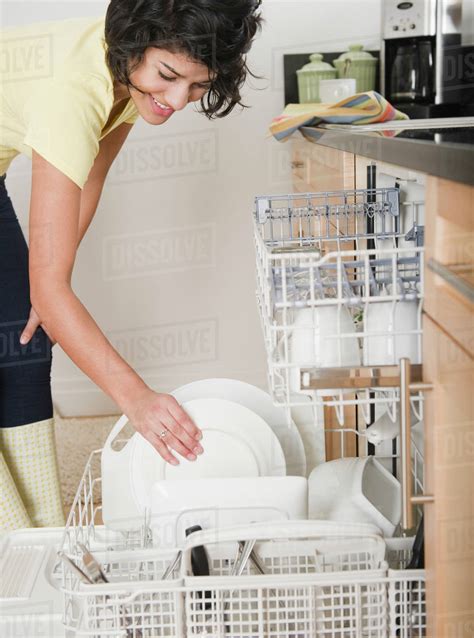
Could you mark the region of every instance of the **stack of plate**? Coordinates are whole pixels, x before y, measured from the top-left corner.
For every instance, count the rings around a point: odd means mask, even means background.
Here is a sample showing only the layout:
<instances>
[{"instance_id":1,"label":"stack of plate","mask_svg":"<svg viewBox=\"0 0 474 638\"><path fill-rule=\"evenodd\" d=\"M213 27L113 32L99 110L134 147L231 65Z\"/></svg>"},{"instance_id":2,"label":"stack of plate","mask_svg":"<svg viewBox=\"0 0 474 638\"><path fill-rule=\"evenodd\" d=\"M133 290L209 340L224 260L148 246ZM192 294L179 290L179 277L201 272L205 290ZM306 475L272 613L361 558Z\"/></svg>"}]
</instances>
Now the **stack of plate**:
<instances>
[{"instance_id":1,"label":"stack of plate","mask_svg":"<svg viewBox=\"0 0 474 638\"><path fill-rule=\"evenodd\" d=\"M269 394L257 387L237 380L216 378L197 381L181 387L171 393L180 404L199 399L219 399L236 403L246 408L262 419L273 434L272 440L279 443L283 452L287 475L306 476L306 461L303 443L299 432L293 420L288 421L286 413L283 408L275 406Z\"/></svg>"},{"instance_id":2,"label":"stack of plate","mask_svg":"<svg viewBox=\"0 0 474 638\"><path fill-rule=\"evenodd\" d=\"M146 512L151 513L156 528L171 517L175 521L185 510L189 512L190 502L185 489L198 495L202 485L203 500L196 497L192 501L194 510L213 507L213 511L240 510L240 518L236 519L234 515L226 519L226 524L234 524L239 521L287 517L295 518L306 516L306 463L304 447L297 428L293 422L288 423L285 410L274 406L270 396L258 388L242 382L228 379L210 379L188 384L171 393L203 432L202 446L205 452L192 462L181 458L178 467L168 464L145 438L136 432L120 451L112 449L112 442L128 421L125 415L116 423L109 436L102 452L102 491L104 523L111 528L126 531L141 527ZM247 480L239 502L235 479ZM275 496L280 492L280 516L275 509ZM273 486L269 488L269 478L277 479ZM252 499L248 495L249 488L252 492Z\"/></svg>"}]
</instances>

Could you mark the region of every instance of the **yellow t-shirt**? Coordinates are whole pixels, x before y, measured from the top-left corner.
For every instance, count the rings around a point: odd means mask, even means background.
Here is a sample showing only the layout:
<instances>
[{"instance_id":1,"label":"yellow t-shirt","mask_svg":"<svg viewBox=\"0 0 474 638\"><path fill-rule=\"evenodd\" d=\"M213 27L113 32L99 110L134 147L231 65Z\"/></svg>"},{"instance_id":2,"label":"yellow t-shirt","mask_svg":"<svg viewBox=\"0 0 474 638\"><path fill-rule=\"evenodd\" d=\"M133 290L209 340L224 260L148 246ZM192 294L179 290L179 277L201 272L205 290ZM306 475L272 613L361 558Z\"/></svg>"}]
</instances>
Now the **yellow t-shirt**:
<instances>
[{"instance_id":1,"label":"yellow t-shirt","mask_svg":"<svg viewBox=\"0 0 474 638\"><path fill-rule=\"evenodd\" d=\"M99 141L123 122L133 123L139 115L130 98L124 109L109 126L105 129L113 104L113 80L105 60L104 17L99 18L85 18L37 24L2 31L0 38L0 175L5 173L14 157L21 153L31 158L33 149L82 188L85 183L99 149Z\"/></svg>"}]
</instances>

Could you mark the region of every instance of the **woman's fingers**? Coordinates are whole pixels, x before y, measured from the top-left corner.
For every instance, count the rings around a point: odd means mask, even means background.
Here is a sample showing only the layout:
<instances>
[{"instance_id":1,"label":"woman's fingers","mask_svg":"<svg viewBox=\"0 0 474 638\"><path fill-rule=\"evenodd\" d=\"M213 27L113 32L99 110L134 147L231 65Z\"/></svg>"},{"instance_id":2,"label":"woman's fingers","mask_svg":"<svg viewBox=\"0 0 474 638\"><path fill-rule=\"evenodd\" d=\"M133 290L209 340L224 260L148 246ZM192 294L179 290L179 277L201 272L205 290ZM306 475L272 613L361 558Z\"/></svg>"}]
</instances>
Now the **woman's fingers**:
<instances>
[{"instance_id":1,"label":"woman's fingers","mask_svg":"<svg viewBox=\"0 0 474 638\"><path fill-rule=\"evenodd\" d=\"M199 441L202 437L202 432L182 408L172 395L161 393L157 393L150 389L141 393L135 402L126 413L136 430L149 441L166 461L175 465L179 463L170 450L174 451L189 461L193 461L204 451Z\"/></svg>"},{"instance_id":2,"label":"woman's fingers","mask_svg":"<svg viewBox=\"0 0 474 638\"><path fill-rule=\"evenodd\" d=\"M170 402L168 406L168 410L174 419L186 432L189 436L198 441L202 438L202 433L201 431L189 416L183 409L175 399L174 402Z\"/></svg>"},{"instance_id":3,"label":"woman's fingers","mask_svg":"<svg viewBox=\"0 0 474 638\"><path fill-rule=\"evenodd\" d=\"M173 465L178 465L179 463L178 459L173 455L168 447L158 435L154 432L150 430L148 437L148 441L152 444L162 457L165 461Z\"/></svg>"},{"instance_id":4,"label":"woman's fingers","mask_svg":"<svg viewBox=\"0 0 474 638\"><path fill-rule=\"evenodd\" d=\"M166 432L162 438L163 441L182 456L192 461L196 459L197 455L202 453L203 449L197 441L187 433L185 429L177 423L170 413L169 416L161 419L160 427L165 426L160 431L155 433L159 434L162 432Z\"/></svg>"},{"instance_id":5,"label":"woman's fingers","mask_svg":"<svg viewBox=\"0 0 474 638\"><path fill-rule=\"evenodd\" d=\"M20 344L25 345L29 342L40 325L50 340L53 347L57 343L51 336L46 329L44 325L42 325L41 320L36 312L33 307L31 307L28 321L20 337Z\"/></svg>"},{"instance_id":6,"label":"woman's fingers","mask_svg":"<svg viewBox=\"0 0 474 638\"><path fill-rule=\"evenodd\" d=\"M33 335L40 324L40 321L35 312L31 312L27 323L21 334L20 341L21 345L26 345L30 340Z\"/></svg>"}]
</instances>

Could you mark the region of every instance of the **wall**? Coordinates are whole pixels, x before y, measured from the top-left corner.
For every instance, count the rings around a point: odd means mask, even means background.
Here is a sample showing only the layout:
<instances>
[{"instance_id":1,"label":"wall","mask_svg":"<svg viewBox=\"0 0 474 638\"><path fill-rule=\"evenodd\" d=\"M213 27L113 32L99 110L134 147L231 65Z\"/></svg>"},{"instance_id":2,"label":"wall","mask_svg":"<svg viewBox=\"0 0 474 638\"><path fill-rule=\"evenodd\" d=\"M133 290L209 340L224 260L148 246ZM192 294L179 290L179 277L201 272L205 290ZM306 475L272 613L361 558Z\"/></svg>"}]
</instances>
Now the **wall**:
<instances>
[{"instance_id":1,"label":"wall","mask_svg":"<svg viewBox=\"0 0 474 638\"><path fill-rule=\"evenodd\" d=\"M462 11L463 9L462 28L462 45L474 45L474 0L463 0Z\"/></svg>"},{"instance_id":2,"label":"wall","mask_svg":"<svg viewBox=\"0 0 474 638\"><path fill-rule=\"evenodd\" d=\"M236 378L266 387L266 366L262 336L255 300L254 250L252 236L252 207L255 194L290 191L289 144L280 144L267 137L268 122L283 109L282 56L287 52L340 50L357 41L372 49L379 46L380 0L283 1L263 0L263 12L266 22L263 32L249 54L250 67L265 79L248 81L243 100L252 107L214 123L190 109L175 115L165 127L154 127L138 121L110 172L97 214L80 247L73 276L73 288L112 343L153 389L165 391L199 378L223 376ZM53 392L56 409L64 416L98 415L117 412L117 407L56 345L53 350ZM85 15L101 15L106 2L15 2L2 2L4 26ZM27 237L30 169L27 159L17 158L8 173L8 188Z\"/></svg>"}]
</instances>

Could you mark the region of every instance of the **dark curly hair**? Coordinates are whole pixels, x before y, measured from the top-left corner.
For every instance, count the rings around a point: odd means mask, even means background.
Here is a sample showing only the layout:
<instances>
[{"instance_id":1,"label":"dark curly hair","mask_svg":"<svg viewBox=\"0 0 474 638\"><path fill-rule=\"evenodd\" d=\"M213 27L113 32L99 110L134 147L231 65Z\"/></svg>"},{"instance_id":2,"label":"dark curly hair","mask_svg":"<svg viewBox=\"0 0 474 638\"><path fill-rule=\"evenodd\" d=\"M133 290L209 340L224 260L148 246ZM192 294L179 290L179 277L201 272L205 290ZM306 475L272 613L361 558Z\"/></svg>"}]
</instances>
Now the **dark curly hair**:
<instances>
[{"instance_id":1,"label":"dark curly hair","mask_svg":"<svg viewBox=\"0 0 474 638\"><path fill-rule=\"evenodd\" d=\"M201 108L208 118L223 117L230 113L237 104L246 107L241 101L240 89L245 81L247 73L257 78L248 68L245 55L250 48L253 38L262 25L263 19L257 10L262 0L111 0L107 10L105 23L106 60L114 79L138 90L130 80L130 75L143 59L146 48L152 46L165 49L175 53L183 53L194 60L205 64L214 77L209 90L200 100Z\"/></svg>"}]
</instances>

